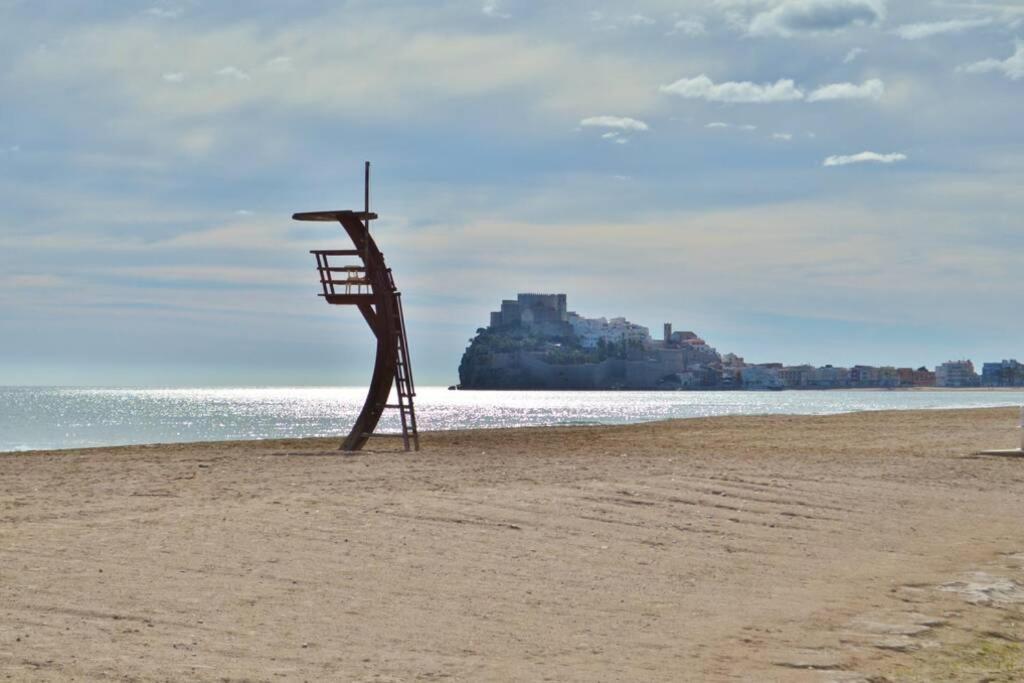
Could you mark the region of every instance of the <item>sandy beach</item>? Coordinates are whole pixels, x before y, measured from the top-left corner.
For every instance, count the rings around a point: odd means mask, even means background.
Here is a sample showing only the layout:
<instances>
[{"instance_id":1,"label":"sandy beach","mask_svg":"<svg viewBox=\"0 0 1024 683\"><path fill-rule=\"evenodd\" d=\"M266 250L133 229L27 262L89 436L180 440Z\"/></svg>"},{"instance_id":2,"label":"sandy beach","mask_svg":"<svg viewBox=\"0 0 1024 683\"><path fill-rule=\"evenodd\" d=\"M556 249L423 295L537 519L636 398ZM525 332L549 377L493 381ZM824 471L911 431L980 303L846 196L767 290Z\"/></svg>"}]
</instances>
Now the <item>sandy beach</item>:
<instances>
[{"instance_id":1,"label":"sandy beach","mask_svg":"<svg viewBox=\"0 0 1024 683\"><path fill-rule=\"evenodd\" d=\"M1024 460L970 456L978 449L1018 446L1015 409L866 413L821 417L727 417L615 427L542 428L425 434L418 455L381 450L350 457L337 454L335 439L169 445L0 455L0 677L12 680L701 681L1016 681L1024 678Z\"/></svg>"}]
</instances>

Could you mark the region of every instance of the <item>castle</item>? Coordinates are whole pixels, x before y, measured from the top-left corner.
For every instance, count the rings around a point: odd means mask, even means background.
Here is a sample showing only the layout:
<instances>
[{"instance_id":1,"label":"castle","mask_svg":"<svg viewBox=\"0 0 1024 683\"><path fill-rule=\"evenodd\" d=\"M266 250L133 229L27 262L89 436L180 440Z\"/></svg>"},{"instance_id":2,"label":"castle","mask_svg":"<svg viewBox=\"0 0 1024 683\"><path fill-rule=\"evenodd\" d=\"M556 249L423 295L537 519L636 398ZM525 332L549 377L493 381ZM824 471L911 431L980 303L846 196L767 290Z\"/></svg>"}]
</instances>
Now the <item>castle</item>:
<instances>
[{"instance_id":1,"label":"castle","mask_svg":"<svg viewBox=\"0 0 1024 683\"><path fill-rule=\"evenodd\" d=\"M460 365L460 381L463 388L544 389L648 389L719 386L721 382L722 358L694 332L673 332L671 324L666 323L662 340L652 340L648 328L622 318L588 318L568 310L566 294L519 293L516 299L503 300L499 311L490 312L490 326L480 331L467 350Z\"/></svg>"}]
</instances>

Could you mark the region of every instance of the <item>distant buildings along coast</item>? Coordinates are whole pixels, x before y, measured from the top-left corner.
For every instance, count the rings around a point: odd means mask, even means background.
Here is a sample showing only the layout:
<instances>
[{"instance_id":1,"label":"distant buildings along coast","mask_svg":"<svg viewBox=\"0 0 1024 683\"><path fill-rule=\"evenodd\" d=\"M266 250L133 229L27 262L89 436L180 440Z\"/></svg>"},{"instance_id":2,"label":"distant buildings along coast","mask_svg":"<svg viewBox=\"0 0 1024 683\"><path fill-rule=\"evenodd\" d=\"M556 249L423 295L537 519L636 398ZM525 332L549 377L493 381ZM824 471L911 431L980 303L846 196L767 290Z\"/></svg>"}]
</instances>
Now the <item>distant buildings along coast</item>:
<instances>
[{"instance_id":1,"label":"distant buildings along coast","mask_svg":"<svg viewBox=\"0 0 1024 683\"><path fill-rule=\"evenodd\" d=\"M937 387L1024 387L1024 366L1015 360L985 363L980 375L970 360L947 361L931 371L926 368L857 365L850 367L749 363L734 353L721 354L693 331L674 331L671 323L664 323L661 339L653 339L648 328L621 317L588 318L568 309L566 294L519 293L515 299L502 300L500 310L491 313L488 327L480 328L463 355L459 368L460 387L468 389L739 389L758 390Z\"/></svg>"}]
</instances>

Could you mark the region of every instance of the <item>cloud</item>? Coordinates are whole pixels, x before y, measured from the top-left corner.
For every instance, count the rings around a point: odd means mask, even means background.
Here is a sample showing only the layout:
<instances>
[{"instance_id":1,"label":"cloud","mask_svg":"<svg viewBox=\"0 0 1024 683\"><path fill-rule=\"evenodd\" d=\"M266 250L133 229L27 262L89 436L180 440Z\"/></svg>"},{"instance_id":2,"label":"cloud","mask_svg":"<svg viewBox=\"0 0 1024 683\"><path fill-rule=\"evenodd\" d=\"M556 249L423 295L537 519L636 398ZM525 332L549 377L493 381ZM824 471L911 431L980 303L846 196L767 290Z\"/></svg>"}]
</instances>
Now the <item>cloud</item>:
<instances>
[{"instance_id":1,"label":"cloud","mask_svg":"<svg viewBox=\"0 0 1024 683\"><path fill-rule=\"evenodd\" d=\"M610 142L621 145L629 143L629 138L625 133L649 131L648 123L628 117L604 116L595 116L582 119L579 124L582 127L590 127L612 129L603 133L601 138Z\"/></svg>"},{"instance_id":2,"label":"cloud","mask_svg":"<svg viewBox=\"0 0 1024 683\"><path fill-rule=\"evenodd\" d=\"M1024 42L1017 41L1015 53L1005 60L987 59L958 67L957 71L974 74L994 72L1000 72L1012 80L1018 80L1024 78Z\"/></svg>"},{"instance_id":3,"label":"cloud","mask_svg":"<svg viewBox=\"0 0 1024 683\"><path fill-rule=\"evenodd\" d=\"M308 277L303 277L303 273L289 269L245 266L246 265L230 266L221 265L215 266L193 265L148 265L144 267L128 266L109 267L102 270L102 275L114 275L144 282L148 281L179 282L193 287L198 283L221 283L262 286L277 285L302 285L308 283Z\"/></svg>"},{"instance_id":4,"label":"cloud","mask_svg":"<svg viewBox=\"0 0 1024 683\"><path fill-rule=\"evenodd\" d=\"M836 166L841 166L862 163L876 163L889 164L906 160L907 156L900 153L881 154L869 151L865 151L854 155L843 155L829 156L824 160L823 165L827 167Z\"/></svg>"},{"instance_id":5,"label":"cloud","mask_svg":"<svg viewBox=\"0 0 1024 683\"><path fill-rule=\"evenodd\" d=\"M265 64L266 70L277 73L284 73L292 71L292 59L287 56L279 56L268 60Z\"/></svg>"},{"instance_id":6,"label":"cloud","mask_svg":"<svg viewBox=\"0 0 1024 683\"><path fill-rule=\"evenodd\" d=\"M775 35L787 37L797 33L833 32L860 25L874 25L884 20L886 13L885 0L785 0L773 8L755 15L749 25L748 32L752 35Z\"/></svg>"},{"instance_id":7,"label":"cloud","mask_svg":"<svg viewBox=\"0 0 1024 683\"><path fill-rule=\"evenodd\" d=\"M16 274L14 275L7 275L0 277L0 284L13 289L18 288L52 288L62 286L66 286L67 282L62 278L58 276L46 274Z\"/></svg>"},{"instance_id":8,"label":"cloud","mask_svg":"<svg viewBox=\"0 0 1024 683\"><path fill-rule=\"evenodd\" d=\"M854 47L848 51L843 60L843 64L848 64L853 62L861 55L865 53L865 49L858 47Z\"/></svg>"},{"instance_id":9,"label":"cloud","mask_svg":"<svg viewBox=\"0 0 1024 683\"><path fill-rule=\"evenodd\" d=\"M630 139L624 136L619 132L615 131L612 131L601 134L601 138L603 139L616 144L627 144Z\"/></svg>"},{"instance_id":10,"label":"cloud","mask_svg":"<svg viewBox=\"0 0 1024 683\"><path fill-rule=\"evenodd\" d=\"M786 141L791 141L794 136L790 133L786 133L776 132L772 134L772 138L777 140Z\"/></svg>"},{"instance_id":11,"label":"cloud","mask_svg":"<svg viewBox=\"0 0 1024 683\"><path fill-rule=\"evenodd\" d=\"M727 82L716 84L704 74L695 78L685 78L668 85L661 86L659 91L691 99L702 99L712 102L741 103L765 103L804 100L810 102L857 99L879 99L884 95L885 87L881 80L871 79L861 84L847 83L838 83L821 86L807 95L789 79L780 79L774 83L758 84L750 82Z\"/></svg>"},{"instance_id":12,"label":"cloud","mask_svg":"<svg viewBox=\"0 0 1024 683\"><path fill-rule=\"evenodd\" d=\"M894 33L905 40L918 40L941 34L958 34L976 28L987 26L993 23L992 18L980 18L978 19L957 19L939 22L932 22L901 25L895 29Z\"/></svg>"},{"instance_id":13,"label":"cloud","mask_svg":"<svg viewBox=\"0 0 1024 683\"><path fill-rule=\"evenodd\" d=\"M660 92L671 94L690 99L701 99L713 102L740 103L766 103L790 101L803 99L804 95L790 79L781 79L774 83L758 84L750 82L724 82L716 85L708 76L703 74L697 77L680 79L668 85L663 85L659 88Z\"/></svg>"},{"instance_id":14,"label":"cloud","mask_svg":"<svg viewBox=\"0 0 1024 683\"><path fill-rule=\"evenodd\" d=\"M810 93L807 97L807 102L856 99L870 99L879 100L884 95L885 89L884 83L877 79L871 79L859 85L851 83L839 83L822 86Z\"/></svg>"},{"instance_id":15,"label":"cloud","mask_svg":"<svg viewBox=\"0 0 1024 683\"><path fill-rule=\"evenodd\" d=\"M669 33L669 35L681 34L689 36L698 36L706 34L706 27L703 20L696 18L689 18L687 19L681 19L675 22L672 29Z\"/></svg>"},{"instance_id":16,"label":"cloud","mask_svg":"<svg viewBox=\"0 0 1024 683\"><path fill-rule=\"evenodd\" d=\"M655 25L656 21L642 14L634 14L627 17L625 21L628 25L637 26L646 26Z\"/></svg>"},{"instance_id":17,"label":"cloud","mask_svg":"<svg viewBox=\"0 0 1024 683\"><path fill-rule=\"evenodd\" d=\"M598 127L618 129L626 131L645 131L649 130L648 124L639 120L627 117L605 116L595 116L582 119L578 124L583 127Z\"/></svg>"},{"instance_id":18,"label":"cloud","mask_svg":"<svg viewBox=\"0 0 1024 683\"><path fill-rule=\"evenodd\" d=\"M486 2L481 9L481 12L485 15L493 18L504 19L512 18L510 14L502 12L499 7L499 2L493 1Z\"/></svg>"},{"instance_id":19,"label":"cloud","mask_svg":"<svg viewBox=\"0 0 1024 683\"><path fill-rule=\"evenodd\" d=\"M186 76L183 72L169 72L163 74L162 78L165 82L172 83L179 83L184 81Z\"/></svg>"},{"instance_id":20,"label":"cloud","mask_svg":"<svg viewBox=\"0 0 1024 683\"><path fill-rule=\"evenodd\" d=\"M179 9L170 9L155 7L145 10L145 14L160 19L177 19L183 12Z\"/></svg>"},{"instance_id":21,"label":"cloud","mask_svg":"<svg viewBox=\"0 0 1024 683\"><path fill-rule=\"evenodd\" d=\"M233 78L237 80L249 80L250 78L249 74L242 70L234 66L229 65L222 68L215 72L216 75Z\"/></svg>"},{"instance_id":22,"label":"cloud","mask_svg":"<svg viewBox=\"0 0 1024 683\"><path fill-rule=\"evenodd\" d=\"M350 23L352 11L333 9L321 16L261 24L258 19L226 25L217 22L188 25L123 20L66 29L58 46L24 51L3 74L9 86L47 88L57 95L69 84L90 81L92 99L106 98L169 121L188 123L254 106L264 112L319 111L357 121L408 120L408 116L446 118L453 101L515 94L517 110L541 124L580 118L594 111L629 107L632 112L647 111L658 107L658 91L635 74L645 72L656 83L668 82L676 66L676 57L634 54L627 50L605 50L528 31L509 30L482 34L471 27L433 26L416 12L398 12L378 2L359 19L361 30L344 41L333 40L321 26ZM153 78L172 71L188 73L189 88L153 88ZM228 65L249 76L244 87L224 88L224 84L239 75L230 70L218 77L200 78ZM292 60L294 78L285 78L281 63L271 63L284 54ZM133 54L133 68L125 70L123 54ZM528 121L493 117L519 126Z\"/></svg>"},{"instance_id":23,"label":"cloud","mask_svg":"<svg viewBox=\"0 0 1024 683\"><path fill-rule=\"evenodd\" d=\"M753 131L757 129L757 126L752 124L735 124L724 122L712 122L705 125L705 128L712 129L733 129L745 131Z\"/></svg>"}]
</instances>

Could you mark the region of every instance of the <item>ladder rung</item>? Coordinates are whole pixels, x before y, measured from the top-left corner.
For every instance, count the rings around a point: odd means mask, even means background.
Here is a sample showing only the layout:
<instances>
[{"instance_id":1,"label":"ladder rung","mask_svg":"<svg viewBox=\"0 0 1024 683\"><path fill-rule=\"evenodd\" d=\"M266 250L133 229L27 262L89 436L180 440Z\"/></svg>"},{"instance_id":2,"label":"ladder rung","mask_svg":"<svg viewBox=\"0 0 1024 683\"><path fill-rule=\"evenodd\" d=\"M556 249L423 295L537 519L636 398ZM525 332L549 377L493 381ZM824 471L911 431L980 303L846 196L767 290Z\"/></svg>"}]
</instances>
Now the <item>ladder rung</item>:
<instances>
[{"instance_id":1,"label":"ladder rung","mask_svg":"<svg viewBox=\"0 0 1024 683\"><path fill-rule=\"evenodd\" d=\"M378 433L364 433L363 436L368 437L386 437L394 438L396 437L403 438L407 435L400 433Z\"/></svg>"}]
</instances>

